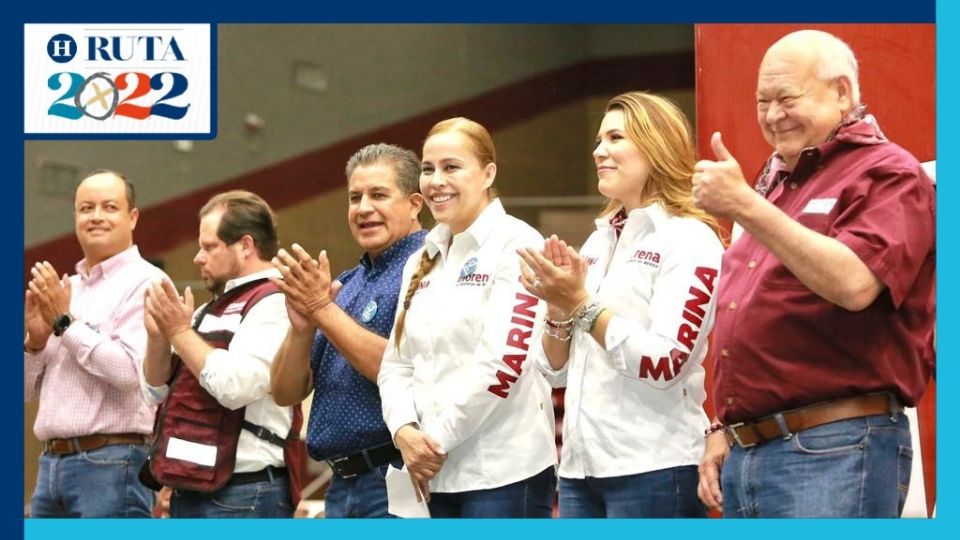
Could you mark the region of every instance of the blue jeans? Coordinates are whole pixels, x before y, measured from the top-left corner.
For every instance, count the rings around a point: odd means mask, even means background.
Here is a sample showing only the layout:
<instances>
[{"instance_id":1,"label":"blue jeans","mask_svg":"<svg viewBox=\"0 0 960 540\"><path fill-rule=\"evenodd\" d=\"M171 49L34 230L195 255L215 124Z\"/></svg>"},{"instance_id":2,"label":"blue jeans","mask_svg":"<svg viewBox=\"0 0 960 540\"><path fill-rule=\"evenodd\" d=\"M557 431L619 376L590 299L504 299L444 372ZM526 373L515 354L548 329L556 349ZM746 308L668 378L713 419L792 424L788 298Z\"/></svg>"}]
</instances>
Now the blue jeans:
<instances>
[{"instance_id":1,"label":"blue jeans","mask_svg":"<svg viewBox=\"0 0 960 540\"><path fill-rule=\"evenodd\" d=\"M228 484L216 492L208 493L177 489L173 490L170 502L170 514L172 518L291 518L294 512L289 494L289 480L285 473L280 473L268 480L243 484Z\"/></svg>"},{"instance_id":2,"label":"blue jeans","mask_svg":"<svg viewBox=\"0 0 960 540\"><path fill-rule=\"evenodd\" d=\"M491 489L451 493L433 493L428 505L432 518L520 518L524 517L543 518L551 518L556 485L555 468L551 466L540 473L522 481Z\"/></svg>"},{"instance_id":3,"label":"blue jeans","mask_svg":"<svg viewBox=\"0 0 960 540\"><path fill-rule=\"evenodd\" d=\"M388 502L385 478L389 464L385 464L368 472L346 479L334 474L325 497L325 518L388 518L395 517L387 513L388 507ZM403 465L402 458L398 458L393 464L399 470Z\"/></svg>"},{"instance_id":4,"label":"blue jeans","mask_svg":"<svg viewBox=\"0 0 960 540\"><path fill-rule=\"evenodd\" d=\"M44 454L40 456L37 482L30 504L31 517L95 517L99 518L150 517L155 497L154 492L142 485L138 479L139 470L147 458L148 450L145 445L122 444L105 446L95 450L62 456Z\"/></svg>"},{"instance_id":5,"label":"blue jeans","mask_svg":"<svg viewBox=\"0 0 960 540\"><path fill-rule=\"evenodd\" d=\"M696 466L691 465L665 469L638 474L605 478L589 477L582 479L560 478L559 513L561 518L641 518L706 517L706 510L697 496L698 475Z\"/></svg>"},{"instance_id":6,"label":"blue jeans","mask_svg":"<svg viewBox=\"0 0 960 540\"><path fill-rule=\"evenodd\" d=\"M900 413L851 419L827 424L799 432L786 440L778 439L747 449L734 445L722 471L721 477L725 517L755 517L768 518L791 517L899 517L904 504L911 471L912 449L908 418Z\"/></svg>"}]
</instances>

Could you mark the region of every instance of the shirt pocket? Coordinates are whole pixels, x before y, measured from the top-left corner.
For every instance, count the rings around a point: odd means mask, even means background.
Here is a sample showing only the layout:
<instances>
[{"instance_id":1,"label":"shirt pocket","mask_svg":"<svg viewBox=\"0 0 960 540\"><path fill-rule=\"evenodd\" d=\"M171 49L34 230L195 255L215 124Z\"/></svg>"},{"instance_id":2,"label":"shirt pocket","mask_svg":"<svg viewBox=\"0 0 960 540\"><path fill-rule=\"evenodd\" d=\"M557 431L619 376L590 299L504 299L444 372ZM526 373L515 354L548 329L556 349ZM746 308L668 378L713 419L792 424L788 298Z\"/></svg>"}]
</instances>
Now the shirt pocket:
<instances>
[{"instance_id":1,"label":"shirt pocket","mask_svg":"<svg viewBox=\"0 0 960 540\"><path fill-rule=\"evenodd\" d=\"M796 221L805 227L820 234L828 235L834 218L830 214L814 213L804 213L797 217Z\"/></svg>"},{"instance_id":2,"label":"shirt pocket","mask_svg":"<svg viewBox=\"0 0 960 540\"><path fill-rule=\"evenodd\" d=\"M786 289L791 290L808 289L788 268L777 260L769 273L764 277L762 284L764 288L770 290ZM806 213L797 217L796 221L808 229L828 237L834 219L830 214ZM768 253L768 257L776 258L772 253Z\"/></svg>"}]
</instances>

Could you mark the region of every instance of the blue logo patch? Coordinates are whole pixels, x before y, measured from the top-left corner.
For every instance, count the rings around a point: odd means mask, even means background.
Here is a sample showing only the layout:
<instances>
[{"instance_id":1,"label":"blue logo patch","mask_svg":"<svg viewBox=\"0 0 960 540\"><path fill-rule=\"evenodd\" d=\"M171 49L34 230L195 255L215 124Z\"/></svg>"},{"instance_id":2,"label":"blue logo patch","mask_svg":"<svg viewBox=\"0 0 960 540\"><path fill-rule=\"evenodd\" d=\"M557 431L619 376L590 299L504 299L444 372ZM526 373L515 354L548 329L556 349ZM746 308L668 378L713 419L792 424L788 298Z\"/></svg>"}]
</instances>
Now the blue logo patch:
<instances>
[{"instance_id":1,"label":"blue logo patch","mask_svg":"<svg viewBox=\"0 0 960 540\"><path fill-rule=\"evenodd\" d=\"M61 33L53 36L47 43L47 53L51 60L57 63L66 63L71 61L75 56L77 52L77 45L75 39L69 35Z\"/></svg>"},{"instance_id":2,"label":"blue logo patch","mask_svg":"<svg viewBox=\"0 0 960 540\"><path fill-rule=\"evenodd\" d=\"M463 278L474 274L477 267L478 262L476 257L473 257L466 262L462 268L460 273L460 277Z\"/></svg>"},{"instance_id":3,"label":"blue logo patch","mask_svg":"<svg viewBox=\"0 0 960 540\"><path fill-rule=\"evenodd\" d=\"M373 320L376 314L378 309L378 305L374 300L370 300L363 309L361 316L361 322L368 323Z\"/></svg>"}]
</instances>

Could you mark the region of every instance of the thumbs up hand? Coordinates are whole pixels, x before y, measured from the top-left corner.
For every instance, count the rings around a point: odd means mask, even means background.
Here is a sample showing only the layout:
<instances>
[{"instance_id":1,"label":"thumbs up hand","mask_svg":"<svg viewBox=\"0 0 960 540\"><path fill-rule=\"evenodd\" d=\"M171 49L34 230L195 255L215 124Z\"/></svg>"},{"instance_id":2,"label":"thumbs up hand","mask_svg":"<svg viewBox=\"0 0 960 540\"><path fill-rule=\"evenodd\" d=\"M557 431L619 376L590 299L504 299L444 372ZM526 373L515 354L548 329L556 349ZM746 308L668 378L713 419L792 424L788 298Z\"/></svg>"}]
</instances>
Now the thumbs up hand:
<instances>
[{"instance_id":1,"label":"thumbs up hand","mask_svg":"<svg viewBox=\"0 0 960 540\"><path fill-rule=\"evenodd\" d=\"M693 178L693 199L695 204L715 216L735 219L745 205L755 193L746 182L739 164L723 143L720 132L714 132L711 139L711 146L716 160L702 160L696 163Z\"/></svg>"}]
</instances>

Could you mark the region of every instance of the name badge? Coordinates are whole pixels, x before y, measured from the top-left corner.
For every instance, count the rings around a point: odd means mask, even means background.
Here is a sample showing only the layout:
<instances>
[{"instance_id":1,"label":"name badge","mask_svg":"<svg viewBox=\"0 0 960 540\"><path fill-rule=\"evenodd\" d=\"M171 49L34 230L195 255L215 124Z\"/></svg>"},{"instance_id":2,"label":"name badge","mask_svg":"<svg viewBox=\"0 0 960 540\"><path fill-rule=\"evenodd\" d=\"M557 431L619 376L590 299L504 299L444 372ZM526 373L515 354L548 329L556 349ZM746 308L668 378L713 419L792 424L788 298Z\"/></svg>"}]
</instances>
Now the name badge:
<instances>
[{"instance_id":1,"label":"name badge","mask_svg":"<svg viewBox=\"0 0 960 540\"><path fill-rule=\"evenodd\" d=\"M361 322L368 323L373 320L378 310L378 305L374 300L370 300L365 306L362 311L361 316Z\"/></svg>"},{"instance_id":2,"label":"name badge","mask_svg":"<svg viewBox=\"0 0 960 540\"><path fill-rule=\"evenodd\" d=\"M217 447L215 446L197 443L173 437L169 437L166 456L170 458L187 461L201 465L211 467L215 466L217 453Z\"/></svg>"},{"instance_id":3,"label":"name badge","mask_svg":"<svg viewBox=\"0 0 960 540\"><path fill-rule=\"evenodd\" d=\"M829 198L825 199L813 199L809 201L804 209L803 208L802 214L828 214L834 206L837 200L836 198Z\"/></svg>"}]
</instances>

